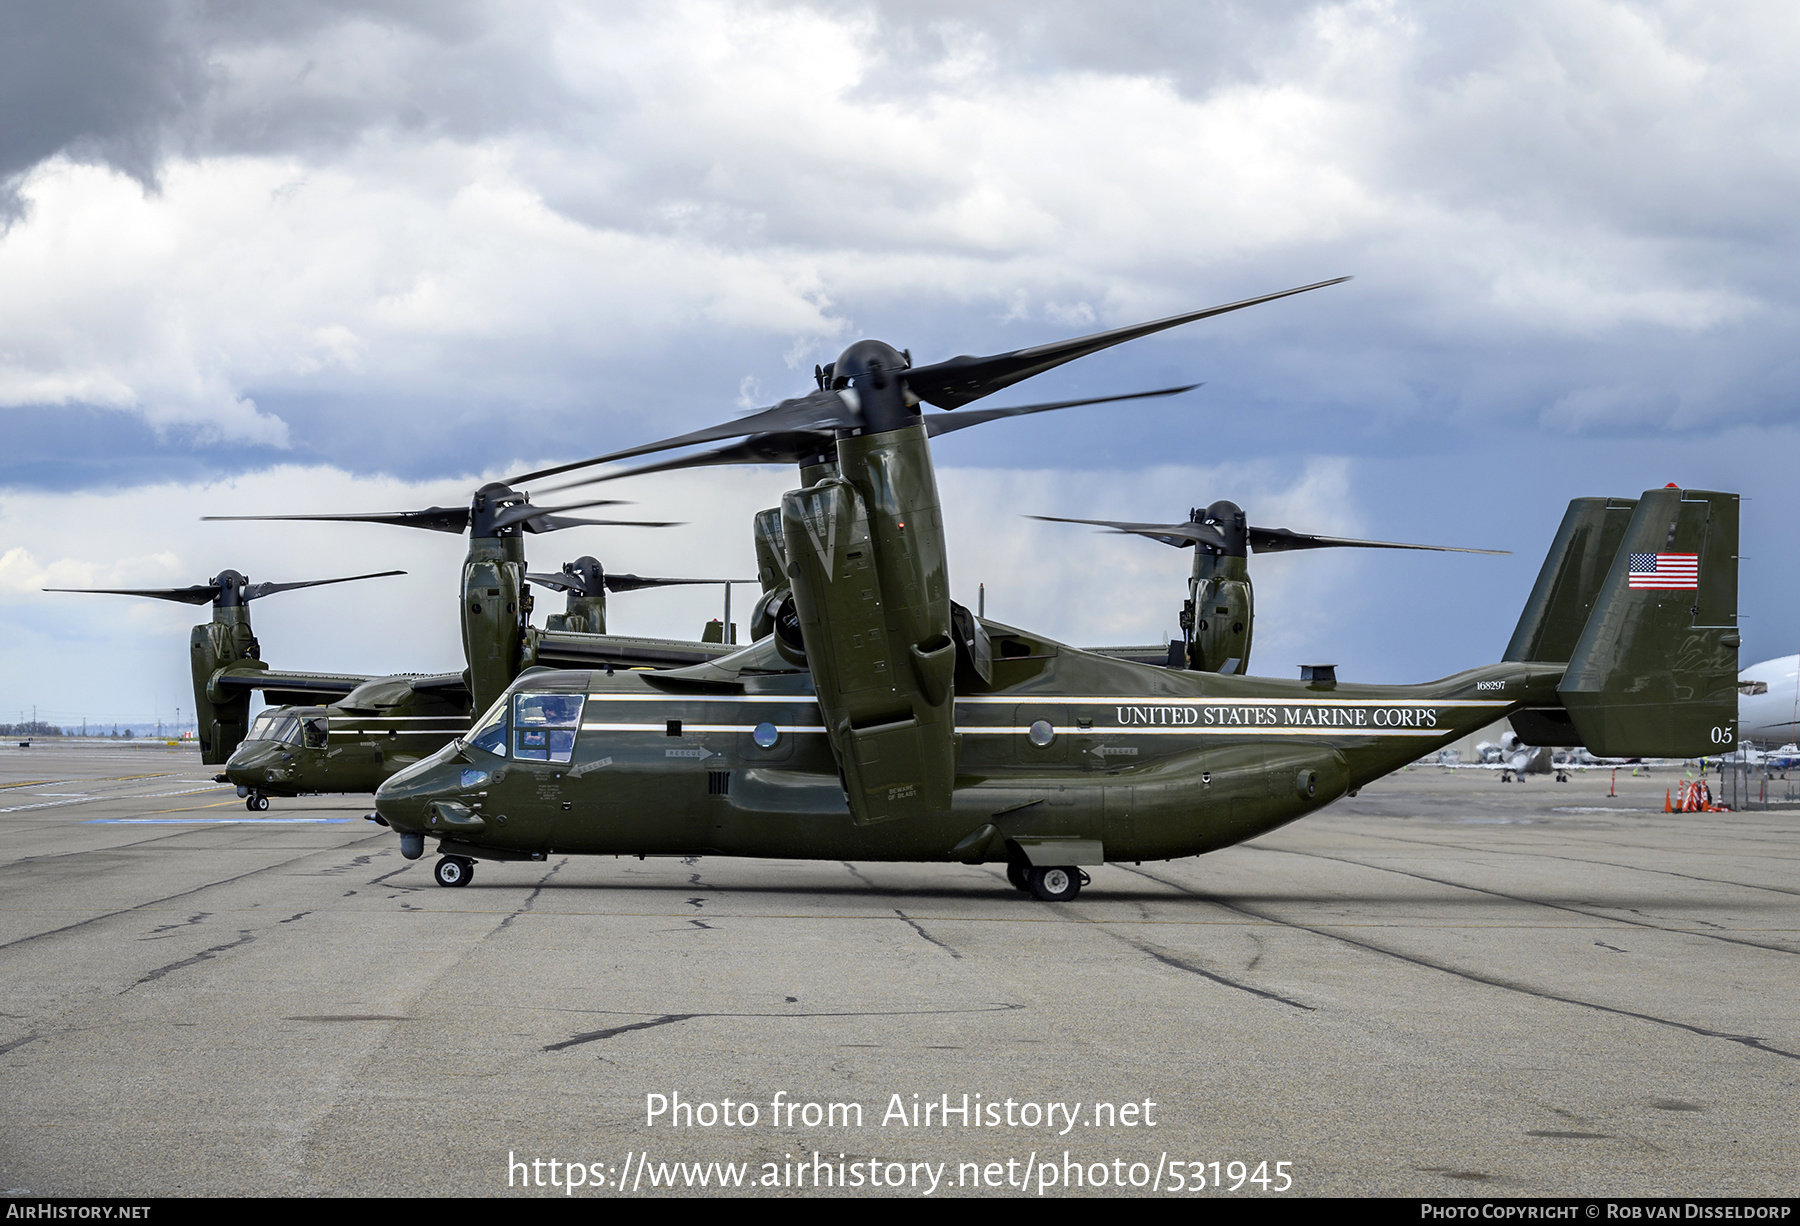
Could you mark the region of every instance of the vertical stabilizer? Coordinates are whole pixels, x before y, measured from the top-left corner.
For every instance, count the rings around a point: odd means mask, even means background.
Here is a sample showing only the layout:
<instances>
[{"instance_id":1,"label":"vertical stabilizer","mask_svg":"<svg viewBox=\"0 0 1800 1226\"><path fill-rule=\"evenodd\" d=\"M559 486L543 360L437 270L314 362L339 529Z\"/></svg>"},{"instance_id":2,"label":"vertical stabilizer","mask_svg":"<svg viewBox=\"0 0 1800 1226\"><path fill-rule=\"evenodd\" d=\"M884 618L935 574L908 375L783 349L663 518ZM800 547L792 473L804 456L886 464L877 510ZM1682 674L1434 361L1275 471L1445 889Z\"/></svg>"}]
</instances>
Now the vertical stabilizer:
<instances>
[{"instance_id":1,"label":"vertical stabilizer","mask_svg":"<svg viewBox=\"0 0 1800 1226\"><path fill-rule=\"evenodd\" d=\"M1739 495L1667 488L1645 492L1636 506L1591 612L1574 648L1559 693L1582 744L1602 756L1692 757L1729 750L1736 742L1737 594Z\"/></svg>"},{"instance_id":2,"label":"vertical stabilizer","mask_svg":"<svg viewBox=\"0 0 1800 1226\"><path fill-rule=\"evenodd\" d=\"M1600 594L1638 500L1590 497L1571 501L1503 658L1506 662L1568 662Z\"/></svg>"}]
</instances>

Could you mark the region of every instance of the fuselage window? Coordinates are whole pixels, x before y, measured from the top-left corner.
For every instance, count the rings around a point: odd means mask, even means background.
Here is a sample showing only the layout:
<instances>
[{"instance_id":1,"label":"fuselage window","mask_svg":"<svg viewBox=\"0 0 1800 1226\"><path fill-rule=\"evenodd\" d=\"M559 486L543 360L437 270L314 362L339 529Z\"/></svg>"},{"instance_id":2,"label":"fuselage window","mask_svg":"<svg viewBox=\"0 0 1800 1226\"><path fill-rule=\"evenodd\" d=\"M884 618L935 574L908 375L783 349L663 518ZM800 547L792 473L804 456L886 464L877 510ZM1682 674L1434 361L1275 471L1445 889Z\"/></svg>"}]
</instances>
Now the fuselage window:
<instances>
[{"instance_id":1,"label":"fuselage window","mask_svg":"<svg viewBox=\"0 0 1800 1226\"><path fill-rule=\"evenodd\" d=\"M565 763L570 762L585 694L530 693L515 695L513 717L513 757L520 760Z\"/></svg>"}]
</instances>

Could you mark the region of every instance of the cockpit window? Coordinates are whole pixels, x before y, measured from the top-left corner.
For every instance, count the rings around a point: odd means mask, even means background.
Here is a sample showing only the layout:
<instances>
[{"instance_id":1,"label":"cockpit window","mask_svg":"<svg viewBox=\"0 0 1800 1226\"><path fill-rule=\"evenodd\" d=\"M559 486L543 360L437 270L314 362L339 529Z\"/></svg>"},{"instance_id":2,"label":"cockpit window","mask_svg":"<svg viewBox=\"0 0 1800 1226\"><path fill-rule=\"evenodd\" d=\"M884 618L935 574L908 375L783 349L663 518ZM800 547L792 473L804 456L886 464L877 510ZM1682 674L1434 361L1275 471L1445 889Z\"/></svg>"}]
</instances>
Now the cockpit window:
<instances>
[{"instance_id":1,"label":"cockpit window","mask_svg":"<svg viewBox=\"0 0 1800 1226\"><path fill-rule=\"evenodd\" d=\"M565 763L570 762L585 695L560 693L524 693L513 696L513 755L516 759Z\"/></svg>"},{"instance_id":2,"label":"cockpit window","mask_svg":"<svg viewBox=\"0 0 1800 1226\"><path fill-rule=\"evenodd\" d=\"M469 735L467 741L470 746L498 756L506 756L506 732L507 700L503 697L492 705L481 721Z\"/></svg>"},{"instance_id":3,"label":"cockpit window","mask_svg":"<svg viewBox=\"0 0 1800 1226\"><path fill-rule=\"evenodd\" d=\"M300 743L300 723L284 709L261 714L254 723L246 739L296 744Z\"/></svg>"}]
</instances>

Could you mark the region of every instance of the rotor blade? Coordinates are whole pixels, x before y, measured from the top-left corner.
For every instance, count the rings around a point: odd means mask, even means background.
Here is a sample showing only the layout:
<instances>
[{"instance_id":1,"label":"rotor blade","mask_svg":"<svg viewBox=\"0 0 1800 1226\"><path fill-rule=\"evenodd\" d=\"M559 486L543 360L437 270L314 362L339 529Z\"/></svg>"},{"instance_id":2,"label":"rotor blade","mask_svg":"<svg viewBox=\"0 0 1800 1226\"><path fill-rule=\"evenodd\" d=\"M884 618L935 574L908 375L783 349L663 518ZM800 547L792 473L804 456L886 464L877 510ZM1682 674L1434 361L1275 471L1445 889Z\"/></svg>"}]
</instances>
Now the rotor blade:
<instances>
[{"instance_id":1,"label":"rotor blade","mask_svg":"<svg viewBox=\"0 0 1800 1226\"><path fill-rule=\"evenodd\" d=\"M1218 548L1225 548L1227 543L1223 535L1209 524L1187 522L1168 524L1138 523L1126 521L1106 521L1033 515L1027 517L1043 521L1084 524L1109 528L1119 533L1142 535L1179 548L1185 548L1197 544L1204 544Z\"/></svg>"},{"instance_id":2,"label":"rotor blade","mask_svg":"<svg viewBox=\"0 0 1800 1226\"><path fill-rule=\"evenodd\" d=\"M1493 555L1510 555L1510 551L1424 545L1341 538L1296 533L1284 528L1267 528L1251 527L1247 529L1250 546L1259 553L1335 547L1379 548L1458 552Z\"/></svg>"},{"instance_id":3,"label":"rotor blade","mask_svg":"<svg viewBox=\"0 0 1800 1226\"><path fill-rule=\"evenodd\" d=\"M203 516L202 521L329 521L382 523L459 534L467 531L470 512L468 507L447 508L434 506L423 510L400 511L383 513L267 515L245 516Z\"/></svg>"},{"instance_id":4,"label":"rotor blade","mask_svg":"<svg viewBox=\"0 0 1800 1226\"><path fill-rule=\"evenodd\" d=\"M563 506L543 507L524 502L503 509L493 516L493 524L496 529L502 529L547 514L551 515L600 506L625 505L620 499L600 499Z\"/></svg>"},{"instance_id":5,"label":"rotor blade","mask_svg":"<svg viewBox=\"0 0 1800 1226\"><path fill-rule=\"evenodd\" d=\"M788 431L754 435L740 443L675 459L655 462L601 475L581 478L544 489L546 493L559 491L595 483L651 473L699 467L738 464L797 464L815 455L834 453L835 435L828 432Z\"/></svg>"},{"instance_id":6,"label":"rotor blade","mask_svg":"<svg viewBox=\"0 0 1800 1226\"><path fill-rule=\"evenodd\" d=\"M196 605L206 604L219 599L222 588L214 583L181 588L153 589L69 589L47 588L41 590L49 592L64 592L110 594L122 594L167 600Z\"/></svg>"},{"instance_id":7,"label":"rotor blade","mask_svg":"<svg viewBox=\"0 0 1800 1226\"><path fill-rule=\"evenodd\" d=\"M1203 384L1196 384L1136 393L993 409L967 410L926 417L924 423L929 436L935 437L971 426L1005 418L1073 407L1168 396L1193 390Z\"/></svg>"},{"instance_id":8,"label":"rotor blade","mask_svg":"<svg viewBox=\"0 0 1800 1226\"><path fill-rule=\"evenodd\" d=\"M915 396L939 408L954 409L1020 381L1080 357L1169 328L1347 281L1349 277L1338 278L1110 331L985 357L961 356L905 371L902 376Z\"/></svg>"},{"instance_id":9,"label":"rotor blade","mask_svg":"<svg viewBox=\"0 0 1800 1226\"><path fill-rule=\"evenodd\" d=\"M525 577L528 582L533 583L558 591L580 591L583 585L562 574L553 575L547 574L528 573Z\"/></svg>"},{"instance_id":10,"label":"rotor blade","mask_svg":"<svg viewBox=\"0 0 1800 1226\"><path fill-rule=\"evenodd\" d=\"M821 431L786 431L753 435L740 443L683 457L643 465L545 488L545 493L606 481L658 472L710 466L738 464L797 464L815 456L833 452L836 435ZM924 421L928 436L935 437L993 420L1072 407L1172 395L1203 386L1198 384L1145 392L995 409L969 410L928 417Z\"/></svg>"},{"instance_id":11,"label":"rotor blade","mask_svg":"<svg viewBox=\"0 0 1800 1226\"><path fill-rule=\"evenodd\" d=\"M748 435L800 431L816 431L854 428L860 421L853 397L834 391L816 391L803 397L782 401L777 405L729 422L660 441L525 474L510 479L509 483L516 485L594 465L675 448Z\"/></svg>"},{"instance_id":12,"label":"rotor blade","mask_svg":"<svg viewBox=\"0 0 1800 1226\"><path fill-rule=\"evenodd\" d=\"M606 588L613 592L624 592L656 587L683 585L752 583L756 580L732 579L703 579L646 577L630 574L608 574L604 580Z\"/></svg>"},{"instance_id":13,"label":"rotor blade","mask_svg":"<svg viewBox=\"0 0 1800 1226\"><path fill-rule=\"evenodd\" d=\"M577 518L540 513L532 517L520 521L524 531L536 534L554 531L576 526L632 526L652 528L664 528L682 526L686 521L652 522L648 521L620 521Z\"/></svg>"},{"instance_id":14,"label":"rotor blade","mask_svg":"<svg viewBox=\"0 0 1800 1226\"><path fill-rule=\"evenodd\" d=\"M391 570L386 572L379 572L342 578L284 583L261 583L247 586L242 599L246 601L257 599L270 594L310 587L334 584L373 578L403 575L408 573L402 570Z\"/></svg>"}]
</instances>

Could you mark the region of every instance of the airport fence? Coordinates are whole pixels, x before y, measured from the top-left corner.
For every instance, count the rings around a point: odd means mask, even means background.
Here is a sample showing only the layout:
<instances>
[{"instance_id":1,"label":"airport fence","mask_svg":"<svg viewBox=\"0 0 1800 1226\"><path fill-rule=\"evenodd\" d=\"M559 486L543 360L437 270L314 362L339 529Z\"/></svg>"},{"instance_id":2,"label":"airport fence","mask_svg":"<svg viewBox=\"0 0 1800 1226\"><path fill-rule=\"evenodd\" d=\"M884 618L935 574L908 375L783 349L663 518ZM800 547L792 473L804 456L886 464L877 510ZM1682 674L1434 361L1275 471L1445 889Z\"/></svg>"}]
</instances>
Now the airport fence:
<instances>
[{"instance_id":1,"label":"airport fence","mask_svg":"<svg viewBox=\"0 0 1800 1226\"><path fill-rule=\"evenodd\" d=\"M1719 760L1720 781L1717 800L1735 811L1758 810L1800 804L1800 780L1789 776L1794 772L1773 770L1762 763L1748 761L1740 757Z\"/></svg>"}]
</instances>

